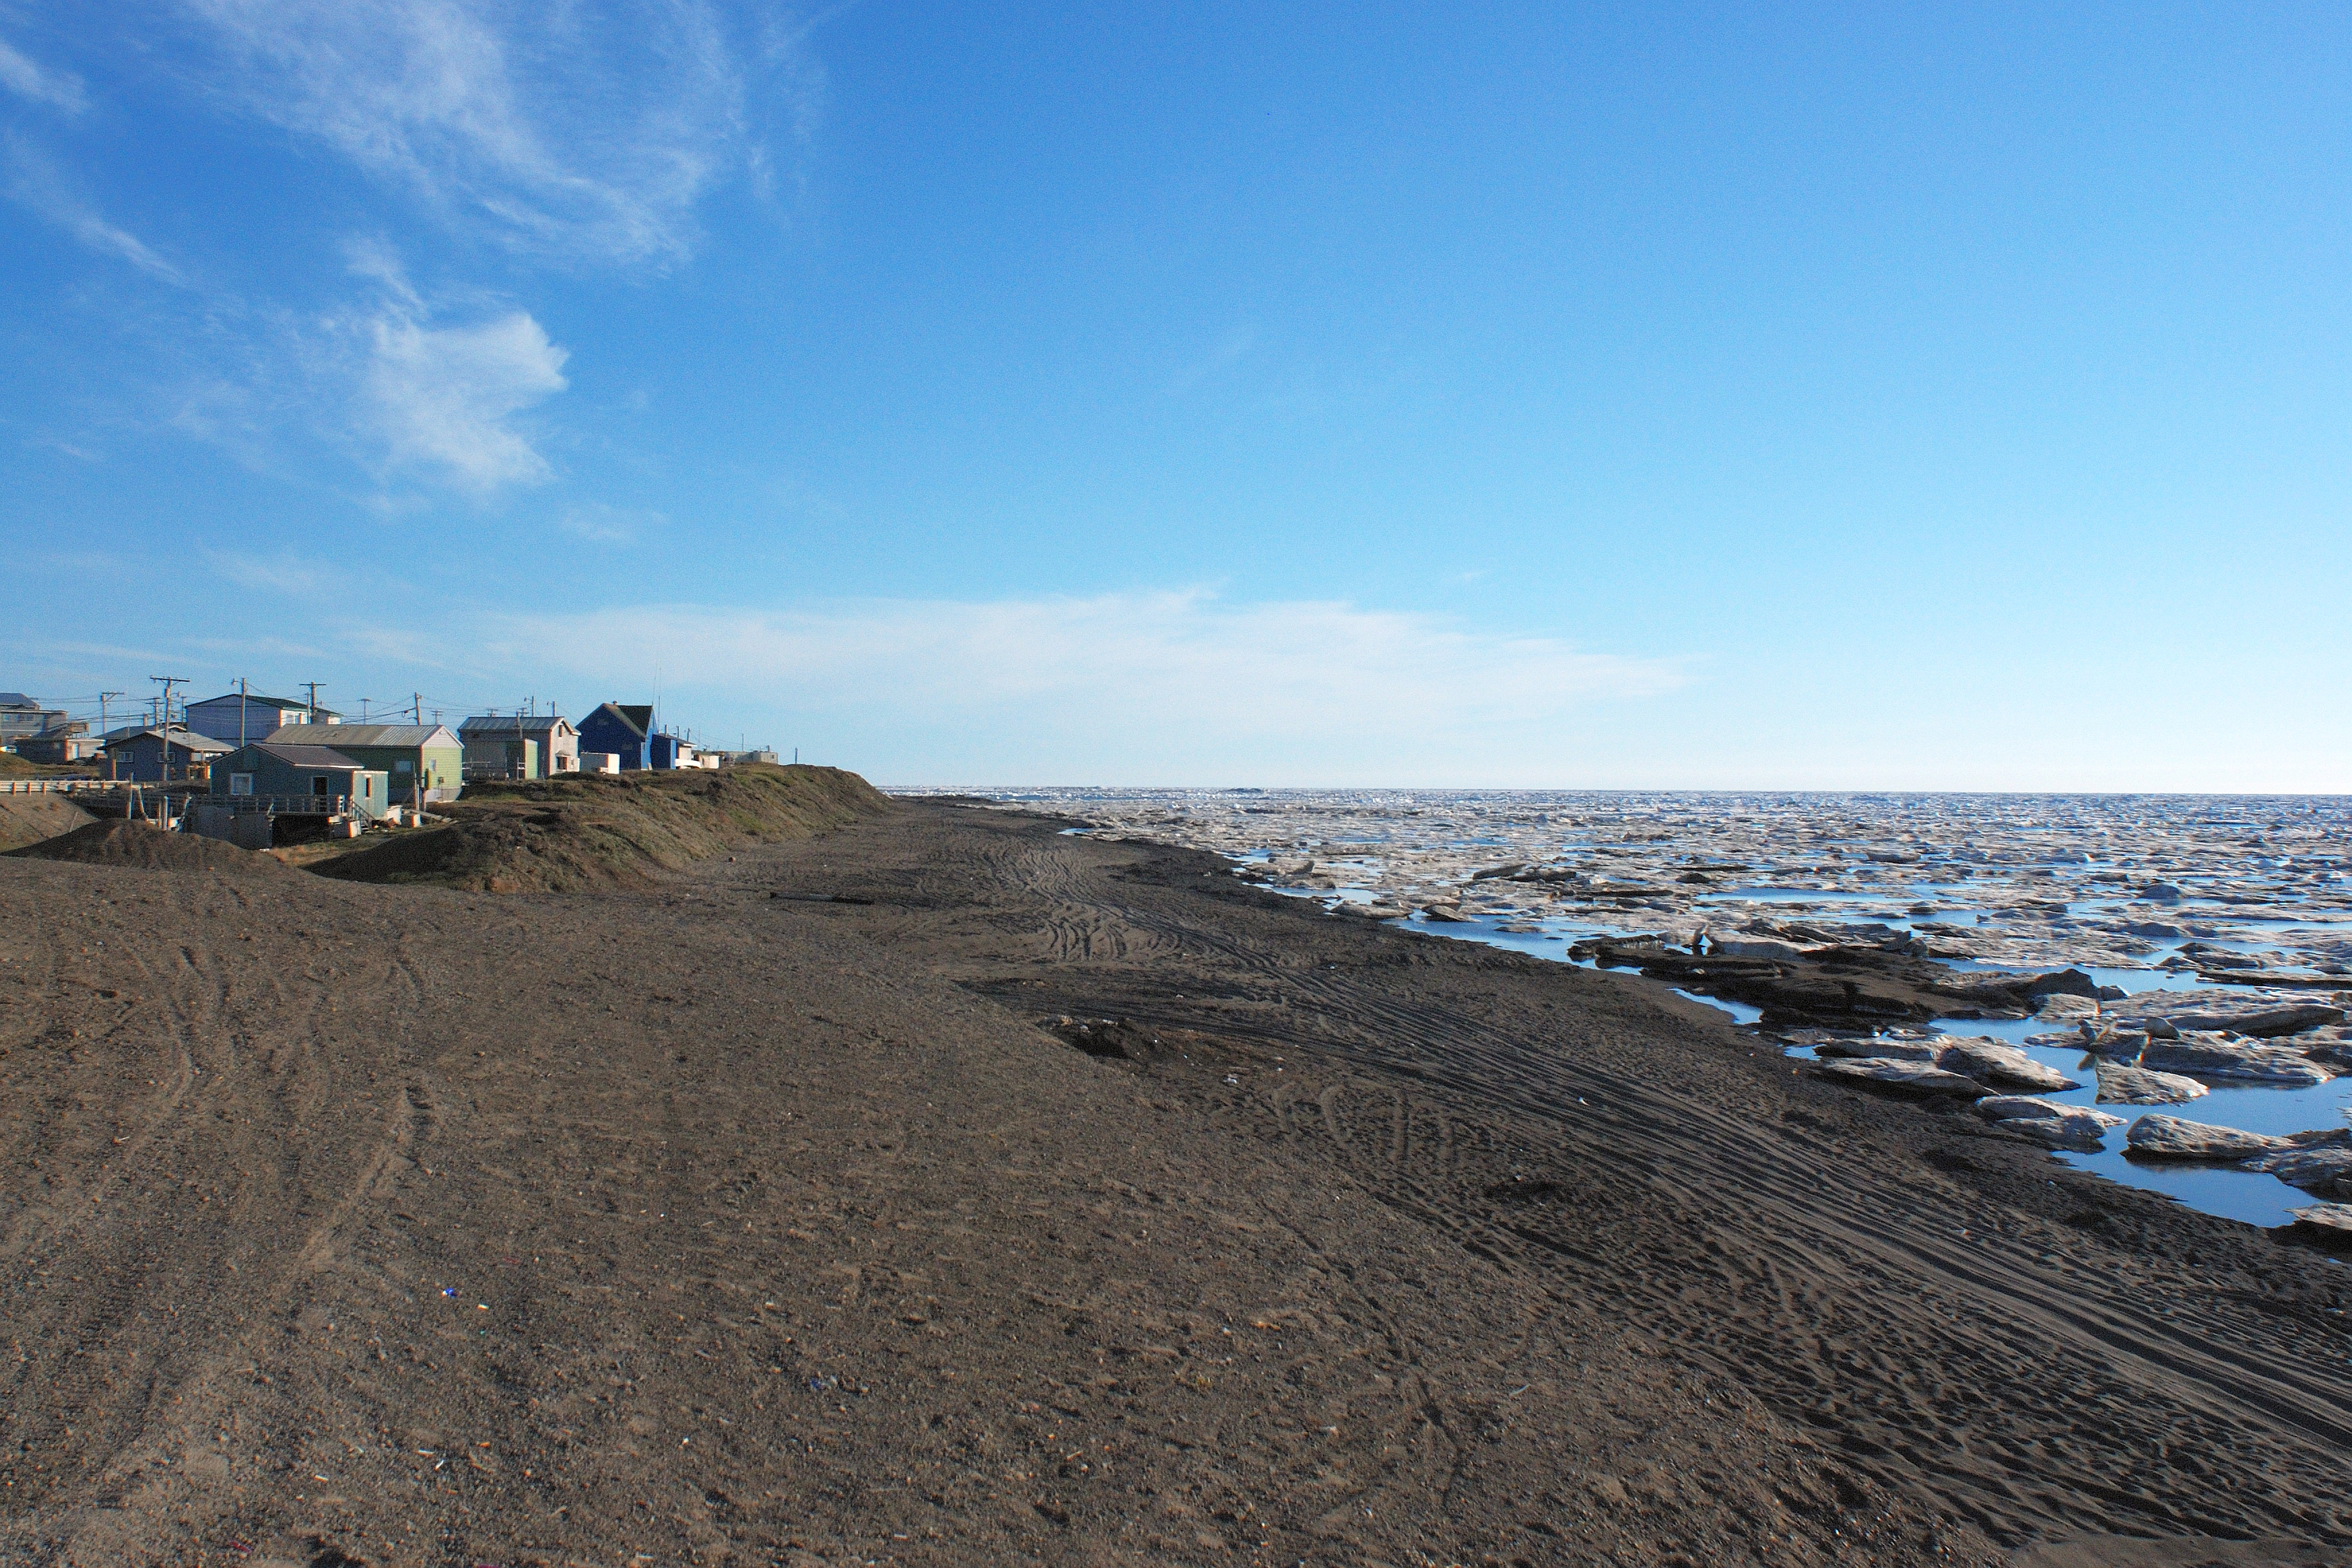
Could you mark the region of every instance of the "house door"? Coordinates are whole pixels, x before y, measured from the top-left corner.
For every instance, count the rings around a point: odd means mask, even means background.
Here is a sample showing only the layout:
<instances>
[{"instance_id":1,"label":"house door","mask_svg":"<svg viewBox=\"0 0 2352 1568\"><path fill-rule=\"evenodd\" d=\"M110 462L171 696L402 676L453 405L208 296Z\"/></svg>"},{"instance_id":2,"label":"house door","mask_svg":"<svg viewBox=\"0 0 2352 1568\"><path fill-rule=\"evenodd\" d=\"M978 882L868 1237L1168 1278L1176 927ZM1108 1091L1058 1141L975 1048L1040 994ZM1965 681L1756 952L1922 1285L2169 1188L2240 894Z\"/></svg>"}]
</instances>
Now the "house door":
<instances>
[{"instance_id":1,"label":"house door","mask_svg":"<svg viewBox=\"0 0 2352 1568\"><path fill-rule=\"evenodd\" d=\"M331 796L331 780L327 776L313 776L311 782L311 793L314 799L325 799Z\"/></svg>"}]
</instances>

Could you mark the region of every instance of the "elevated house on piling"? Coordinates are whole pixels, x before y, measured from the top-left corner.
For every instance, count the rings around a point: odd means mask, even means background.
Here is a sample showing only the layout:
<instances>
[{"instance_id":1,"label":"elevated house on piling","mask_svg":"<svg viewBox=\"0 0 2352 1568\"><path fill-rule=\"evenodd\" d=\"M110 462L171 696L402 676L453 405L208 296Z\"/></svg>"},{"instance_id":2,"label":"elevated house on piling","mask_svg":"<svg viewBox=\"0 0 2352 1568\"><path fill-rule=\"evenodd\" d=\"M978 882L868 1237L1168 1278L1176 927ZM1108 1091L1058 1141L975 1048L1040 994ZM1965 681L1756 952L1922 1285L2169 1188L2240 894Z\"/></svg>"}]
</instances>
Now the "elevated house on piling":
<instances>
[{"instance_id":1,"label":"elevated house on piling","mask_svg":"<svg viewBox=\"0 0 2352 1568\"><path fill-rule=\"evenodd\" d=\"M309 743L284 743L275 738L237 748L226 747L211 768L211 796L232 808L250 807L279 814L354 816L373 820L383 816L393 800L386 770L367 767L337 748Z\"/></svg>"}]
</instances>

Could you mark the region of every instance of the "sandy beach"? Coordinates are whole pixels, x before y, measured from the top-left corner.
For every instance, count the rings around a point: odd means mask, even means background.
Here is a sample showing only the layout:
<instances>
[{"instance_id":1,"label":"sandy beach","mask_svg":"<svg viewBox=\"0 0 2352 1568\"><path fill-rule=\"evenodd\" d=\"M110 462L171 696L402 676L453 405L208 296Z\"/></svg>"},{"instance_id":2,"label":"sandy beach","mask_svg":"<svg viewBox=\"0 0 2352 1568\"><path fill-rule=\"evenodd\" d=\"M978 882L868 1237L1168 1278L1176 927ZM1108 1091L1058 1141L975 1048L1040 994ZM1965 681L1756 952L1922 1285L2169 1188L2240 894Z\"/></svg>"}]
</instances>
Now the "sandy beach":
<instances>
[{"instance_id":1,"label":"sandy beach","mask_svg":"<svg viewBox=\"0 0 2352 1568\"><path fill-rule=\"evenodd\" d=\"M229 852L184 870L0 858L6 1422L0 1441L0 1560L84 1563L924 1563L2320 1564L2352 1551L2340 1478L2352 1437L2352 1277L2330 1256L2053 1165L2042 1148L1965 1113L1828 1085L1656 983L1398 929L1243 884L1201 851L1067 836L1062 821L920 800L807 839L714 855L644 887L512 894L329 880Z\"/></svg>"}]
</instances>

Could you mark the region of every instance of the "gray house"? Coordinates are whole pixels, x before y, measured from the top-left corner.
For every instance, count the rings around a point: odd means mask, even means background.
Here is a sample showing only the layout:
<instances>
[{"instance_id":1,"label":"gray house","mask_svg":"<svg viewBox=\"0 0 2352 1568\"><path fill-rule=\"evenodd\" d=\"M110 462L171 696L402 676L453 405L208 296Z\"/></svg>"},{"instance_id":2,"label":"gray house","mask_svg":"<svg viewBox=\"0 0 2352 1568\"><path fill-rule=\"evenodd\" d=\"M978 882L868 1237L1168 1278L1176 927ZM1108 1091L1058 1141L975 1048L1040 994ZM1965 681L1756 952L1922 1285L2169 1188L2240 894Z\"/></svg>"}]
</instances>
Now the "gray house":
<instances>
[{"instance_id":1,"label":"gray house","mask_svg":"<svg viewBox=\"0 0 2352 1568\"><path fill-rule=\"evenodd\" d=\"M18 756L29 761L47 764L70 764L82 762L95 756L100 748L101 739L89 734L87 721L72 720L16 742L14 749Z\"/></svg>"},{"instance_id":2,"label":"gray house","mask_svg":"<svg viewBox=\"0 0 2352 1568\"><path fill-rule=\"evenodd\" d=\"M38 702L22 692L0 692L0 746L8 746L65 724L68 716L64 711L45 709Z\"/></svg>"},{"instance_id":3,"label":"gray house","mask_svg":"<svg viewBox=\"0 0 2352 1568\"><path fill-rule=\"evenodd\" d=\"M211 793L233 807L242 800L268 801L281 813L298 811L305 801L319 814L356 814L372 820L383 816L390 803L387 772L367 768L335 749L322 746L257 742L239 748L227 748L211 768Z\"/></svg>"},{"instance_id":4,"label":"gray house","mask_svg":"<svg viewBox=\"0 0 2352 1568\"><path fill-rule=\"evenodd\" d=\"M537 778L556 774L578 772L581 747L579 733L568 721L555 715L477 716L465 720L458 730L466 766L477 777Z\"/></svg>"},{"instance_id":5,"label":"gray house","mask_svg":"<svg viewBox=\"0 0 2352 1568\"><path fill-rule=\"evenodd\" d=\"M341 716L325 707L313 708L301 700L232 692L222 695L184 705L184 715L186 727L235 747L263 739L285 726L312 723L331 725L341 723Z\"/></svg>"}]
</instances>

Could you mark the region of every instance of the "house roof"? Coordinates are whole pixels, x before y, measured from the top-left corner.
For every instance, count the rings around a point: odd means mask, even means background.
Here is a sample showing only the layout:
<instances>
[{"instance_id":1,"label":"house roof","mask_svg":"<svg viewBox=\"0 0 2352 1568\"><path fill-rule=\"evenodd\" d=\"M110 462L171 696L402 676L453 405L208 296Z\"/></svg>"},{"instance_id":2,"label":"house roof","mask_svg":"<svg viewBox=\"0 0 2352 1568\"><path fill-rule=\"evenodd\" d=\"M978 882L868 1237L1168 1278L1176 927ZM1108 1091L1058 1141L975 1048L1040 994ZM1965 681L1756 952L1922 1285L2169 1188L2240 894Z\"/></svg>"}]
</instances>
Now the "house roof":
<instances>
[{"instance_id":1,"label":"house roof","mask_svg":"<svg viewBox=\"0 0 2352 1568\"><path fill-rule=\"evenodd\" d=\"M289 766L357 771L376 771L331 747L322 745L282 744L272 741L254 742L249 748L260 751Z\"/></svg>"},{"instance_id":2,"label":"house roof","mask_svg":"<svg viewBox=\"0 0 2352 1568\"><path fill-rule=\"evenodd\" d=\"M194 753L224 754L236 750L234 746L178 727L173 727L169 732L170 744ZM160 734L154 727L132 726L110 731L100 738L109 747L125 744Z\"/></svg>"},{"instance_id":3,"label":"house roof","mask_svg":"<svg viewBox=\"0 0 2352 1568\"><path fill-rule=\"evenodd\" d=\"M516 733L520 723L521 732L525 737L551 733L574 733L572 725L559 716L546 715L541 716L523 715L519 721L516 716L485 715L471 716L464 720L459 728L459 736L480 736L494 737L501 734L511 736Z\"/></svg>"},{"instance_id":4,"label":"house roof","mask_svg":"<svg viewBox=\"0 0 2352 1568\"><path fill-rule=\"evenodd\" d=\"M33 698L20 692L0 692L0 708L39 709L42 706Z\"/></svg>"},{"instance_id":5,"label":"house roof","mask_svg":"<svg viewBox=\"0 0 2352 1568\"><path fill-rule=\"evenodd\" d=\"M268 745L325 745L334 747L459 747L461 741L444 726L385 725L344 723L334 725L290 725L280 727L263 738Z\"/></svg>"},{"instance_id":6,"label":"house roof","mask_svg":"<svg viewBox=\"0 0 2352 1568\"><path fill-rule=\"evenodd\" d=\"M651 730L654 710L650 705L623 705L608 702L602 705L597 712L614 715L639 737L646 737Z\"/></svg>"},{"instance_id":7,"label":"house roof","mask_svg":"<svg viewBox=\"0 0 2352 1568\"><path fill-rule=\"evenodd\" d=\"M243 694L248 706L286 710L310 710L310 705L301 699L273 696L256 692ZM241 694L231 692L218 696L187 704L186 708L205 707L221 704L235 704ZM314 710L319 714L340 718L338 712L321 705Z\"/></svg>"}]
</instances>

